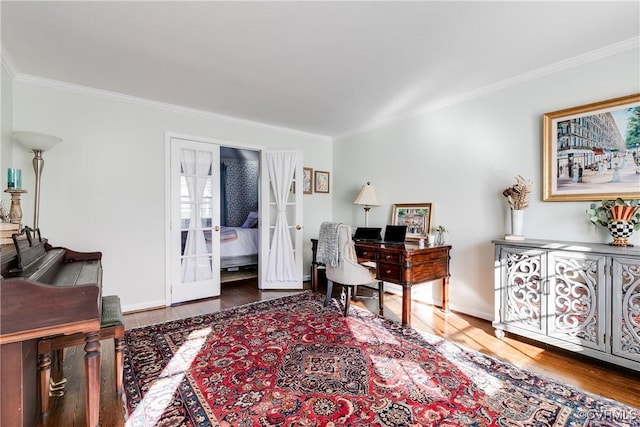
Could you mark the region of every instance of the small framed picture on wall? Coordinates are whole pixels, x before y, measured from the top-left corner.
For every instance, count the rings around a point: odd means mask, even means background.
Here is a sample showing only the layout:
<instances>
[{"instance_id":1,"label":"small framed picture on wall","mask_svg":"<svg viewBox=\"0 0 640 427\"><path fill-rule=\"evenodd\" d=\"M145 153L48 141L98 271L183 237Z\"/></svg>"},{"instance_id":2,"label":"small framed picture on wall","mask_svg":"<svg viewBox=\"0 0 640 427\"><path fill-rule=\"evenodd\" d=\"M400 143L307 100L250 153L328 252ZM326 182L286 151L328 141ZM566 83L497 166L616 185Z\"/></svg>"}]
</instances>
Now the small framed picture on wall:
<instances>
[{"instance_id":1,"label":"small framed picture on wall","mask_svg":"<svg viewBox=\"0 0 640 427\"><path fill-rule=\"evenodd\" d=\"M303 167L303 194L312 194L313 192L313 168Z\"/></svg>"},{"instance_id":2,"label":"small framed picture on wall","mask_svg":"<svg viewBox=\"0 0 640 427\"><path fill-rule=\"evenodd\" d=\"M330 185L330 173L325 171L320 171L316 170L314 176L315 187L314 190L317 193L329 193Z\"/></svg>"}]
</instances>

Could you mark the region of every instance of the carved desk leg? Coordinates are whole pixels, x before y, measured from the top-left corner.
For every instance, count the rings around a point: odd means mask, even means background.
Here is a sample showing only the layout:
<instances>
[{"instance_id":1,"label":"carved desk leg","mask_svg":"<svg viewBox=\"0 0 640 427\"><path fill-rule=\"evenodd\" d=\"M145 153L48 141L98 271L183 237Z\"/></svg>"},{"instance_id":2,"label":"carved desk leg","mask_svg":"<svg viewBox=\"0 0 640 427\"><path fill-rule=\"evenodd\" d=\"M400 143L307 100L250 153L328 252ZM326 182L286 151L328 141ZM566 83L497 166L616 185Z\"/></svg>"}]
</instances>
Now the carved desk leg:
<instances>
[{"instance_id":1,"label":"carved desk leg","mask_svg":"<svg viewBox=\"0 0 640 427\"><path fill-rule=\"evenodd\" d=\"M402 322L403 326L411 326L411 283L406 283L402 285Z\"/></svg>"},{"instance_id":2,"label":"carved desk leg","mask_svg":"<svg viewBox=\"0 0 640 427\"><path fill-rule=\"evenodd\" d=\"M446 313L450 312L449 311L449 276L445 276L442 280L442 300L441 302L442 306L442 310Z\"/></svg>"},{"instance_id":3,"label":"carved desk leg","mask_svg":"<svg viewBox=\"0 0 640 427\"><path fill-rule=\"evenodd\" d=\"M313 262L312 261L311 269L312 271L311 276L312 288L313 292L317 292L318 290L318 267L317 263Z\"/></svg>"},{"instance_id":4,"label":"carved desk leg","mask_svg":"<svg viewBox=\"0 0 640 427\"><path fill-rule=\"evenodd\" d=\"M97 427L99 424L100 386L100 350L99 331L87 333L85 337L85 386L86 408L86 419L88 427Z\"/></svg>"}]
</instances>

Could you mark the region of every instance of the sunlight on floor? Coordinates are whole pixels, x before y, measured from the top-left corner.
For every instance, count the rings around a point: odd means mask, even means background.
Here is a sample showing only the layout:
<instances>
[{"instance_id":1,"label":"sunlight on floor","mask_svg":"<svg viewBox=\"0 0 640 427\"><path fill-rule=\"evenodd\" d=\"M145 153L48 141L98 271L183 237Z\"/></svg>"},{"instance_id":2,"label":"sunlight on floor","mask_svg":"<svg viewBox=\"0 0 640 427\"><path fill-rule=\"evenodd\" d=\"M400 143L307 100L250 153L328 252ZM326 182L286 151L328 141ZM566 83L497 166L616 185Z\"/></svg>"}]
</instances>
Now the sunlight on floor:
<instances>
[{"instance_id":1,"label":"sunlight on floor","mask_svg":"<svg viewBox=\"0 0 640 427\"><path fill-rule=\"evenodd\" d=\"M167 405L172 401L173 395L185 375L185 371L189 369L193 361L204 344L207 337L211 331L211 328L204 328L191 333L184 344L180 348L173 357L158 378L150 388L136 409L131 415L126 423L126 427L130 427L144 425L154 426L162 415Z\"/></svg>"},{"instance_id":2,"label":"sunlight on floor","mask_svg":"<svg viewBox=\"0 0 640 427\"><path fill-rule=\"evenodd\" d=\"M419 390L437 399L448 399L449 391L445 389L433 378L434 374L427 371L421 363L387 356L371 356L370 361L377 376L372 379L379 387L394 389L400 387L409 390ZM444 339L424 332L420 332L424 340L434 347L433 351L453 365L470 381L487 396L491 396L499 392L502 387L502 382L488 372L471 368L458 360L454 355L460 351L458 347ZM407 345L412 346L406 342L399 340L390 333L375 327L368 327L358 322L350 322L351 337L366 344L374 341L378 344L388 344L392 350L396 346L400 352L408 351ZM470 325L465 320L453 316L445 320L444 325L449 325L453 329L450 333L467 336L466 330ZM415 345L416 349L423 350L421 346ZM451 319L451 323L447 320Z\"/></svg>"}]
</instances>

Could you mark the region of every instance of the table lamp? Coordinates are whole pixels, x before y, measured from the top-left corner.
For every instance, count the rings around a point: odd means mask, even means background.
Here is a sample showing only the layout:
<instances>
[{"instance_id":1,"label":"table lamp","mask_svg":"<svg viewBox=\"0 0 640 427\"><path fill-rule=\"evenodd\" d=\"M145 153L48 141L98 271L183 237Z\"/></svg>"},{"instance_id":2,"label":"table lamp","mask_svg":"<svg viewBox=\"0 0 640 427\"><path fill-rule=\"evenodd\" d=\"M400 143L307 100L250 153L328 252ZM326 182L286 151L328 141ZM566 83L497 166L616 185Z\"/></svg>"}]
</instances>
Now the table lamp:
<instances>
[{"instance_id":1,"label":"table lamp","mask_svg":"<svg viewBox=\"0 0 640 427\"><path fill-rule=\"evenodd\" d=\"M365 227L368 227L368 212L372 206L379 206L381 205L377 198L377 196L374 188L369 181L367 184L362 186L360 192L352 204L364 206L365 216Z\"/></svg>"}]
</instances>

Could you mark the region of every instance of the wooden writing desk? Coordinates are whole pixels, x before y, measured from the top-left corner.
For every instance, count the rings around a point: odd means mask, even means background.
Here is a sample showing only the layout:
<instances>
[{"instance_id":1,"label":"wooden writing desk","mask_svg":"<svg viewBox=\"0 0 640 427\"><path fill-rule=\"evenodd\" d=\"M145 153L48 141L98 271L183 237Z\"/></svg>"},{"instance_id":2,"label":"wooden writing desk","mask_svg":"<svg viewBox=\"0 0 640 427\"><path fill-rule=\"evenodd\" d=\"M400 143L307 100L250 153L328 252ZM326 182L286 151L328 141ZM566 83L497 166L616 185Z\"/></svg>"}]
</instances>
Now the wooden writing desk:
<instances>
[{"instance_id":1,"label":"wooden writing desk","mask_svg":"<svg viewBox=\"0 0 640 427\"><path fill-rule=\"evenodd\" d=\"M441 280L442 289L441 306L446 313L449 309L449 263L451 246L446 245L440 246L426 246L421 249L417 243L407 242L403 245L387 245L379 243L365 242L356 242L355 247L359 262L374 262L376 266L376 279L402 286L402 324L410 327L411 319L411 290L413 286L432 281ZM317 270L319 265L316 261L317 239L312 239L313 260L312 265L312 285L316 292L318 279Z\"/></svg>"}]
</instances>

